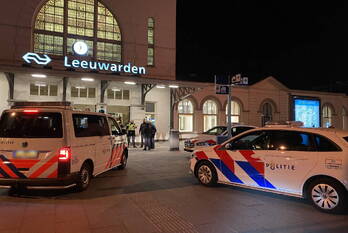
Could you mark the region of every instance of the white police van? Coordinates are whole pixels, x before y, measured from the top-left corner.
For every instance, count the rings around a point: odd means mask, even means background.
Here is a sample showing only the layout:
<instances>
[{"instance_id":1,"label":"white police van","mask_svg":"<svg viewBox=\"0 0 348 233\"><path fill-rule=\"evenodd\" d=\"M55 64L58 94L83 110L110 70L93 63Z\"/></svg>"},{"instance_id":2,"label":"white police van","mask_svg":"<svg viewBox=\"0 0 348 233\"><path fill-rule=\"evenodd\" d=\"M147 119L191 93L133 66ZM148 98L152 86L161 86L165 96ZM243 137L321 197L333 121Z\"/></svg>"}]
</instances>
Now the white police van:
<instances>
[{"instance_id":1,"label":"white police van","mask_svg":"<svg viewBox=\"0 0 348 233\"><path fill-rule=\"evenodd\" d=\"M223 144L204 148L194 152L190 161L190 169L202 184L209 186L219 183L229 184L310 199L313 205L324 212L337 213L346 210L348 203L348 131L331 129L295 127L291 125L277 125L249 130L229 140Z\"/></svg>"},{"instance_id":2,"label":"white police van","mask_svg":"<svg viewBox=\"0 0 348 233\"><path fill-rule=\"evenodd\" d=\"M68 188L74 186L81 191L87 189L92 177L116 167L122 169L126 167L128 155L125 136L114 117L105 114L90 112L74 111L68 102L17 102L11 109L4 111L0 119L0 187L6 188L15 187L26 187L30 189L49 189Z\"/></svg>"}]
</instances>

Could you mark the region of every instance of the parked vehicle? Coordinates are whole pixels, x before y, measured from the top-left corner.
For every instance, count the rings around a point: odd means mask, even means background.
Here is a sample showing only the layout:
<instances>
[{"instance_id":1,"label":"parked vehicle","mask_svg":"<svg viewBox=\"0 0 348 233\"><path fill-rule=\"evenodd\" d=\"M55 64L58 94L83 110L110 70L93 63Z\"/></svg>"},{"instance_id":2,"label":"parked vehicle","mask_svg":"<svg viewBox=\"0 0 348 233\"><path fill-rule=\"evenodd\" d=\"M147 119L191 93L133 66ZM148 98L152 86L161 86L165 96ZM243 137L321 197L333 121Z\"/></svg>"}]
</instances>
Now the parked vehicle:
<instances>
[{"instance_id":1,"label":"parked vehicle","mask_svg":"<svg viewBox=\"0 0 348 233\"><path fill-rule=\"evenodd\" d=\"M74 111L68 102L21 102L14 105L11 109L4 111L0 119L0 186L7 188L21 186L34 189L61 188L68 188L74 186L81 191L87 189L92 177L116 167L122 169L126 167L128 156L128 150L126 146L126 137L115 119L111 116L100 113L90 112Z\"/></svg>"},{"instance_id":2,"label":"parked vehicle","mask_svg":"<svg viewBox=\"0 0 348 233\"><path fill-rule=\"evenodd\" d=\"M190 161L190 168L193 173L203 185L211 186L219 183L228 184L277 193L299 197L308 198L315 207L322 211L330 213L339 213L346 209L348 202L348 132L334 129L306 128L294 127L290 125L275 125L268 127L253 129L234 137L222 144L203 148L194 152Z\"/></svg>"},{"instance_id":3,"label":"parked vehicle","mask_svg":"<svg viewBox=\"0 0 348 233\"><path fill-rule=\"evenodd\" d=\"M222 135L226 136L228 135L227 128L226 126L216 126L205 132L195 137L188 139L185 140L184 145L184 150L188 152L192 152L197 149L199 149L203 147L215 145L217 144L217 136ZM233 125L231 129L232 136L235 136L247 130L255 128L257 128L253 126L243 125Z\"/></svg>"}]
</instances>

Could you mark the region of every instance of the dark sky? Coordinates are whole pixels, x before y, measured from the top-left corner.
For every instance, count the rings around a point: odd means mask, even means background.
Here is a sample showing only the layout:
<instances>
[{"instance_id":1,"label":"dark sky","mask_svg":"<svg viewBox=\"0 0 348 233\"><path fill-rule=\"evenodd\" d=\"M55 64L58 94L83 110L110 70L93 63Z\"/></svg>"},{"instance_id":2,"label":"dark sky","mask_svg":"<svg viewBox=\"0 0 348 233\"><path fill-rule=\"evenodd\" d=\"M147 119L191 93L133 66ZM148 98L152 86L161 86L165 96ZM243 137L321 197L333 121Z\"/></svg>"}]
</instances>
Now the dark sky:
<instances>
[{"instance_id":1,"label":"dark sky","mask_svg":"<svg viewBox=\"0 0 348 233\"><path fill-rule=\"evenodd\" d=\"M234 74L242 72L243 76L248 76L251 84L271 75L291 88L310 89L314 86L340 84L341 90L344 86L342 82L346 83L345 89L348 89L347 55L348 33L348 7L343 0L331 1L293 1L249 1L245 0L215 1L202 1L178 0L177 15L177 75L179 80L207 81L214 82L214 74Z\"/></svg>"}]
</instances>

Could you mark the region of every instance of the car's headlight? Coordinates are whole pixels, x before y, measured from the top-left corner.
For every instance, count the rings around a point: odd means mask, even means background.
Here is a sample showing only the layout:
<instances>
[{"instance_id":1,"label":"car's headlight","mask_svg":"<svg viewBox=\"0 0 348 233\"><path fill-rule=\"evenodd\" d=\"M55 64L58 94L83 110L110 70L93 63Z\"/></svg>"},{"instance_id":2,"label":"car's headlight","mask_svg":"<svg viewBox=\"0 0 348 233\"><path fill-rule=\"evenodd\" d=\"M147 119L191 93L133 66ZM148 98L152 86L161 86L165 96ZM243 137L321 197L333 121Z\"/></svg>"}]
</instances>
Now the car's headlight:
<instances>
[{"instance_id":1,"label":"car's headlight","mask_svg":"<svg viewBox=\"0 0 348 233\"><path fill-rule=\"evenodd\" d=\"M210 145L206 142L199 142L195 144L198 146L208 146Z\"/></svg>"}]
</instances>

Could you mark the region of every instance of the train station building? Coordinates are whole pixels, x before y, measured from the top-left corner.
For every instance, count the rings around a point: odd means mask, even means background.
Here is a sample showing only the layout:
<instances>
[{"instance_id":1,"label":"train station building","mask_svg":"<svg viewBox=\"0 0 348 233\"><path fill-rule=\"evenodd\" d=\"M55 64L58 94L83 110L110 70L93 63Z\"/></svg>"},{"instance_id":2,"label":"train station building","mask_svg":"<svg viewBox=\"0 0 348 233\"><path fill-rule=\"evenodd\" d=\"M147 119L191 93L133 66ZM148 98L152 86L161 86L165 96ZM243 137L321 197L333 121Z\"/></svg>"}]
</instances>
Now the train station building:
<instances>
[{"instance_id":1,"label":"train station building","mask_svg":"<svg viewBox=\"0 0 348 233\"><path fill-rule=\"evenodd\" d=\"M139 123L146 117L154 122L158 129L158 138L165 139L169 131L170 111L170 88L184 87L176 81L176 0L150 0L146 1L136 0L122 0L118 1L102 0L33 0L27 1L13 1L2 6L0 17L0 30L2 37L2 42L0 46L0 111L9 107L12 101L71 101L75 109L95 111L103 111L121 118L124 124L131 119Z\"/></svg>"},{"instance_id":2,"label":"train station building","mask_svg":"<svg viewBox=\"0 0 348 233\"><path fill-rule=\"evenodd\" d=\"M168 139L169 130L173 127L184 134L201 132L214 126L226 124L226 95L215 95L215 87L213 83L188 82L176 80L176 0L117 0L31 0L29 1L13 1L3 5L0 11L0 32L2 36L0 59L0 112L10 107L14 101L70 101L75 109L106 112L120 118L124 124L133 119L139 126L144 118L151 120L157 127L156 139L163 140ZM316 111L316 119L311 126L337 127L347 129L348 97L342 94L294 90L289 89L274 78L270 77L251 86L243 86L232 88L232 122L260 126L271 120L294 120L300 111L305 112L309 109Z\"/></svg>"}]
</instances>

